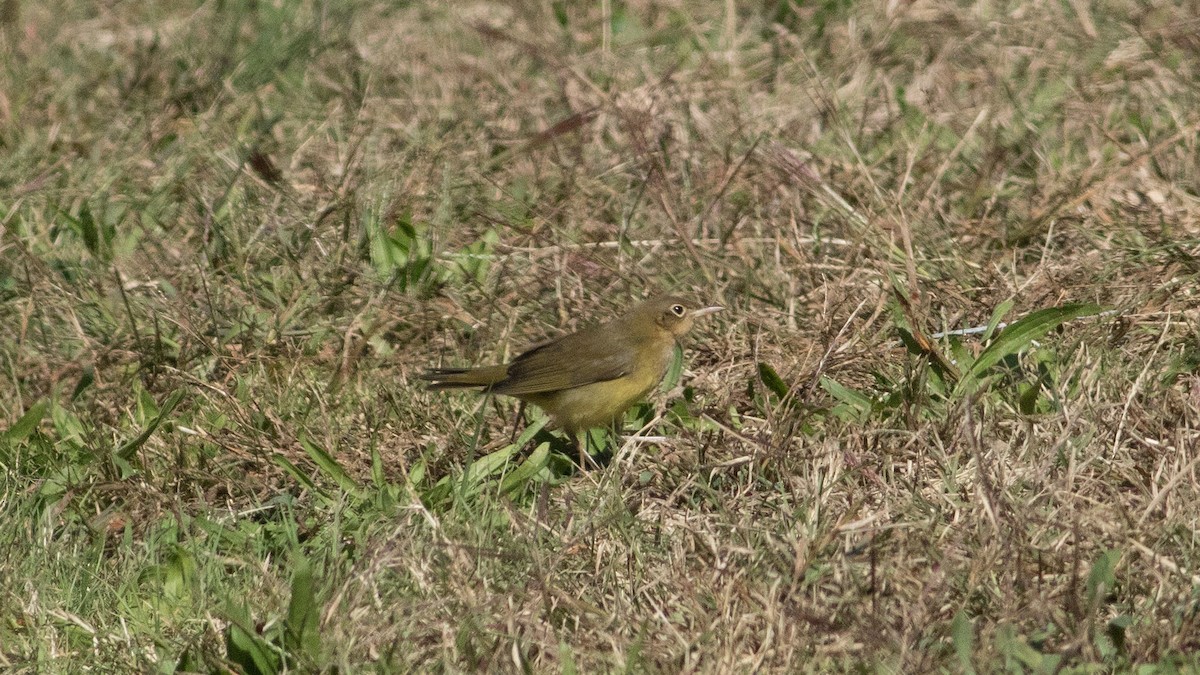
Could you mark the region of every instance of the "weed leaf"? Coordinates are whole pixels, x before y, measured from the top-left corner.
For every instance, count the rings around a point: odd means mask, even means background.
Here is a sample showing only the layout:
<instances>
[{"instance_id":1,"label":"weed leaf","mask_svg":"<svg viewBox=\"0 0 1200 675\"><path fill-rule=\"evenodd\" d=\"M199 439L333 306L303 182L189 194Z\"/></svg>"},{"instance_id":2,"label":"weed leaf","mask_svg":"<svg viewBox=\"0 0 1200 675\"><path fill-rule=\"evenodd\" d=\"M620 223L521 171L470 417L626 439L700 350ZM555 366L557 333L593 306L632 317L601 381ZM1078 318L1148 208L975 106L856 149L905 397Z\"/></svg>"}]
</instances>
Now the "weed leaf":
<instances>
[{"instance_id":1,"label":"weed leaf","mask_svg":"<svg viewBox=\"0 0 1200 675\"><path fill-rule=\"evenodd\" d=\"M147 441L162 422L174 409L182 399L186 392L183 388L172 393L164 404L160 406L156 414L137 437L126 442L116 451L115 455L122 460L129 461L139 448Z\"/></svg>"},{"instance_id":2,"label":"weed leaf","mask_svg":"<svg viewBox=\"0 0 1200 675\"><path fill-rule=\"evenodd\" d=\"M961 396L971 393L979 387L987 371L1006 357L1019 352L1060 325L1077 318L1099 314L1103 309L1093 304L1072 304L1037 311L1012 324L1002 331L996 339L984 349L963 375L956 388L956 394Z\"/></svg>"},{"instance_id":3,"label":"weed leaf","mask_svg":"<svg viewBox=\"0 0 1200 675\"><path fill-rule=\"evenodd\" d=\"M786 398L790 389L773 367L765 362L759 362L757 365L760 379L768 389L781 398Z\"/></svg>"},{"instance_id":4,"label":"weed leaf","mask_svg":"<svg viewBox=\"0 0 1200 675\"><path fill-rule=\"evenodd\" d=\"M32 405L9 429L0 434L0 440L4 441L6 445L11 445L24 440L30 436L44 417L48 407L48 402L45 398Z\"/></svg>"},{"instance_id":5,"label":"weed leaf","mask_svg":"<svg viewBox=\"0 0 1200 675\"><path fill-rule=\"evenodd\" d=\"M343 491L357 498L361 497L360 489L356 482L330 454L305 436L300 436L300 444L309 456L328 476L334 480Z\"/></svg>"},{"instance_id":6,"label":"weed leaf","mask_svg":"<svg viewBox=\"0 0 1200 675\"><path fill-rule=\"evenodd\" d=\"M320 656L321 642L319 631L319 613L320 607L315 598L314 583L311 566L307 559L297 553L295 560L295 568L291 589L291 597L284 626L284 645L289 653L303 655L308 661L314 661Z\"/></svg>"}]
</instances>

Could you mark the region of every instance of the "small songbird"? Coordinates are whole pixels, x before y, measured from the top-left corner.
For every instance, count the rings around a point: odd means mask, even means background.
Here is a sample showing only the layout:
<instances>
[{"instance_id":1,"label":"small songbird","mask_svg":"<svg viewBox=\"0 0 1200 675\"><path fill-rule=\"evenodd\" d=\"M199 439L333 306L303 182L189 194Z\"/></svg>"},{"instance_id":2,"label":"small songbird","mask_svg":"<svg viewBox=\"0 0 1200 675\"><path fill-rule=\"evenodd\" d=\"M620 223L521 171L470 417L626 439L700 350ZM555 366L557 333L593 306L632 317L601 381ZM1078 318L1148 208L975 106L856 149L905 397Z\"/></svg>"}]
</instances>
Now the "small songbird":
<instances>
[{"instance_id":1,"label":"small songbird","mask_svg":"<svg viewBox=\"0 0 1200 675\"><path fill-rule=\"evenodd\" d=\"M667 296L644 301L616 319L540 344L519 355L508 364L461 369L445 368L433 369L421 375L433 390L475 388L480 391L511 396L541 408L574 439L591 428L608 425L651 391L662 379L671 361L677 340L691 329L695 319L721 310L720 305L694 309L679 297Z\"/></svg>"}]
</instances>

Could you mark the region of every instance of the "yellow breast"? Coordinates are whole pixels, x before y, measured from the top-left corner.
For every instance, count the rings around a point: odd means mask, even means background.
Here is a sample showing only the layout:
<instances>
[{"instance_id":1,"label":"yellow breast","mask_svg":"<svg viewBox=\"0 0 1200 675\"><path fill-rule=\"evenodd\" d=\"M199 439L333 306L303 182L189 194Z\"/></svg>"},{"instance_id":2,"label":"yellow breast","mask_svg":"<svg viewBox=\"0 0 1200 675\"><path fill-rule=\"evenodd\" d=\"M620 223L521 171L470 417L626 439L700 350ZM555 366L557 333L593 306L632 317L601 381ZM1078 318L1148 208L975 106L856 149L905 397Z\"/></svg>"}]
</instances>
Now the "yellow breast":
<instances>
[{"instance_id":1,"label":"yellow breast","mask_svg":"<svg viewBox=\"0 0 1200 675\"><path fill-rule=\"evenodd\" d=\"M648 354L644 362L638 364L629 375L615 379L563 390L520 397L546 411L557 424L574 436L581 431L610 424L629 408L647 395L659 383L673 354L673 344L661 354Z\"/></svg>"}]
</instances>

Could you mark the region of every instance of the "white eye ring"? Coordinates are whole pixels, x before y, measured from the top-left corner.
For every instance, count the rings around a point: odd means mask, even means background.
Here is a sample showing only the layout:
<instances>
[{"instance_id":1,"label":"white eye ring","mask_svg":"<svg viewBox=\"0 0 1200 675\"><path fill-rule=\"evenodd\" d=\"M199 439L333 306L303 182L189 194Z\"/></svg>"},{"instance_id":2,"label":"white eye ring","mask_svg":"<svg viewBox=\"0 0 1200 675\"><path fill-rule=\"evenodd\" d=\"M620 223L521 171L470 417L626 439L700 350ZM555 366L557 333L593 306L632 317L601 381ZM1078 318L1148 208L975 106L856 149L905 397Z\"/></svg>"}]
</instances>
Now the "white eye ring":
<instances>
[{"instance_id":1,"label":"white eye ring","mask_svg":"<svg viewBox=\"0 0 1200 675\"><path fill-rule=\"evenodd\" d=\"M684 315L685 309L682 305L678 304L674 304L671 308L672 313L681 318Z\"/></svg>"}]
</instances>

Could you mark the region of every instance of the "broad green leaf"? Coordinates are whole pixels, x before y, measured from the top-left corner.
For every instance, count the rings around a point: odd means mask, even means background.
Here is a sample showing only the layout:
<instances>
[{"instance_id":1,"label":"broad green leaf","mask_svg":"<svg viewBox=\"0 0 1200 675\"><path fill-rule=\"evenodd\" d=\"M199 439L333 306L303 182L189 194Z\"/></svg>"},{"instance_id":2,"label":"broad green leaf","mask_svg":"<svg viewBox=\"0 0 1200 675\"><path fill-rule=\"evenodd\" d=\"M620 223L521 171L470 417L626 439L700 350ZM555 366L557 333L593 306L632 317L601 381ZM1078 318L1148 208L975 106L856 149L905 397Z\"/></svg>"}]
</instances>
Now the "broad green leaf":
<instances>
[{"instance_id":1,"label":"broad green leaf","mask_svg":"<svg viewBox=\"0 0 1200 675\"><path fill-rule=\"evenodd\" d=\"M377 489L383 488L386 484L386 477L384 472L382 455L379 452L377 447L372 447L371 451L372 469L372 482Z\"/></svg>"},{"instance_id":2,"label":"broad green leaf","mask_svg":"<svg viewBox=\"0 0 1200 675\"><path fill-rule=\"evenodd\" d=\"M1103 552L1093 564L1089 573L1086 589L1089 603L1095 603L1101 600L1106 593L1113 588L1116 582L1115 568L1121 557L1120 551L1110 549Z\"/></svg>"},{"instance_id":3,"label":"broad green leaf","mask_svg":"<svg viewBox=\"0 0 1200 675\"><path fill-rule=\"evenodd\" d=\"M1098 314L1103 310L1098 306L1093 304L1071 304L1037 311L1015 322L1002 331L996 339L984 349L963 375L954 392L958 395L963 395L973 392L978 387L988 371L1005 357L1019 352L1063 323L1080 317Z\"/></svg>"},{"instance_id":4,"label":"broad green leaf","mask_svg":"<svg viewBox=\"0 0 1200 675\"><path fill-rule=\"evenodd\" d=\"M231 617L226 630L226 644L227 658L242 668L247 675L275 675L280 672L280 661L278 653L260 636L253 629L253 622L246 616Z\"/></svg>"},{"instance_id":5,"label":"broad green leaf","mask_svg":"<svg viewBox=\"0 0 1200 675\"><path fill-rule=\"evenodd\" d=\"M193 587L194 581L197 577L197 563L194 557L188 552L179 547L175 547L166 564L162 565L162 590L165 597L174 602L180 602L188 597Z\"/></svg>"},{"instance_id":6,"label":"broad green leaf","mask_svg":"<svg viewBox=\"0 0 1200 675\"><path fill-rule=\"evenodd\" d=\"M315 661L320 656L321 642L319 631L319 619L320 607L316 600L311 566L307 559L297 553L294 562L294 569L289 606L284 625L284 645L290 653L303 655L310 661Z\"/></svg>"},{"instance_id":7,"label":"broad green leaf","mask_svg":"<svg viewBox=\"0 0 1200 675\"><path fill-rule=\"evenodd\" d=\"M1007 663L1009 672L1026 672L1049 673L1057 672L1057 667L1061 658L1055 654L1045 654L1032 647L1023 636L1018 635L1013 627L1007 624L1002 624L996 630L996 642L997 649Z\"/></svg>"},{"instance_id":8,"label":"broad green leaf","mask_svg":"<svg viewBox=\"0 0 1200 675\"><path fill-rule=\"evenodd\" d=\"M872 408L872 403L870 399L857 391L848 388L834 380L826 376L822 376L820 383L822 388L837 400L850 406L863 415L869 413Z\"/></svg>"},{"instance_id":9,"label":"broad green leaf","mask_svg":"<svg viewBox=\"0 0 1200 675\"><path fill-rule=\"evenodd\" d=\"M765 362L759 362L757 366L760 379L768 389L781 398L787 397L790 391L789 387L778 374L773 367Z\"/></svg>"},{"instance_id":10,"label":"broad green leaf","mask_svg":"<svg viewBox=\"0 0 1200 675\"><path fill-rule=\"evenodd\" d=\"M48 400L42 399L35 403L10 427L2 434L0 438L8 444L13 444L24 440L30 436L44 417L49 406Z\"/></svg>"},{"instance_id":11,"label":"broad green leaf","mask_svg":"<svg viewBox=\"0 0 1200 675\"><path fill-rule=\"evenodd\" d=\"M1011 310L1014 305L1014 301L1010 299L1001 303L994 310L984 333L981 337L982 342L988 342L994 334L997 327L1007 313Z\"/></svg>"},{"instance_id":12,"label":"broad green leaf","mask_svg":"<svg viewBox=\"0 0 1200 675\"><path fill-rule=\"evenodd\" d=\"M951 637L955 653L958 659L960 672L967 673L974 673L971 657L974 651L973 643L974 639L973 627L971 621L961 609L953 618L951 626Z\"/></svg>"},{"instance_id":13,"label":"broad green leaf","mask_svg":"<svg viewBox=\"0 0 1200 675\"><path fill-rule=\"evenodd\" d=\"M530 424L524 429L513 444L518 448L522 447L531 441L537 433L549 423L550 418L546 417L541 417Z\"/></svg>"},{"instance_id":14,"label":"broad green leaf","mask_svg":"<svg viewBox=\"0 0 1200 675\"><path fill-rule=\"evenodd\" d=\"M140 387L137 387L137 405L136 409L137 415L137 420L141 422L152 419L160 415L161 412L157 402L151 393Z\"/></svg>"},{"instance_id":15,"label":"broad green leaf","mask_svg":"<svg viewBox=\"0 0 1200 675\"><path fill-rule=\"evenodd\" d=\"M570 643L566 641L560 641L559 646L559 666L561 675L577 675L578 669L574 659L574 651Z\"/></svg>"},{"instance_id":16,"label":"broad green leaf","mask_svg":"<svg viewBox=\"0 0 1200 675\"><path fill-rule=\"evenodd\" d=\"M308 475L303 472L284 456L280 454L275 454L272 458L275 463L282 468L296 480L305 488L324 497L329 496L315 484Z\"/></svg>"},{"instance_id":17,"label":"broad green leaf","mask_svg":"<svg viewBox=\"0 0 1200 675\"><path fill-rule=\"evenodd\" d=\"M509 462L520 446L513 444L478 458L467 467L464 483L470 485L475 485L502 469Z\"/></svg>"},{"instance_id":18,"label":"broad green leaf","mask_svg":"<svg viewBox=\"0 0 1200 675\"><path fill-rule=\"evenodd\" d=\"M70 401L74 401L95 382L95 371L93 366L85 366L82 371L79 379L76 384L70 397Z\"/></svg>"},{"instance_id":19,"label":"broad green leaf","mask_svg":"<svg viewBox=\"0 0 1200 675\"><path fill-rule=\"evenodd\" d=\"M668 391L674 388L679 382L681 378L683 367L683 353L681 348L677 344L673 350L672 357L665 376L660 385L660 390L664 391Z\"/></svg>"},{"instance_id":20,"label":"broad green leaf","mask_svg":"<svg viewBox=\"0 0 1200 675\"><path fill-rule=\"evenodd\" d=\"M313 461L328 475L336 482L343 491L357 498L362 497L359 487L355 481L329 453L302 434L299 440L302 447Z\"/></svg>"},{"instance_id":21,"label":"broad green leaf","mask_svg":"<svg viewBox=\"0 0 1200 675\"><path fill-rule=\"evenodd\" d=\"M227 650L229 660L239 665L247 675L274 675L280 672L278 664L278 657L263 641L240 626L231 623L227 630Z\"/></svg>"},{"instance_id":22,"label":"broad green leaf","mask_svg":"<svg viewBox=\"0 0 1200 675\"><path fill-rule=\"evenodd\" d=\"M549 460L550 446L549 442L542 442L522 464L512 471L505 475L501 482L500 488L501 494L507 494L521 487L547 466Z\"/></svg>"},{"instance_id":23,"label":"broad green leaf","mask_svg":"<svg viewBox=\"0 0 1200 675\"><path fill-rule=\"evenodd\" d=\"M180 389L172 393L162 405L157 407L157 414L152 418L140 435L124 444L114 453L119 459L129 461L139 448L147 441L162 422L174 409L186 394L186 390Z\"/></svg>"},{"instance_id":24,"label":"broad green leaf","mask_svg":"<svg viewBox=\"0 0 1200 675\"><path fill-rule=\"evenodd\" d=\"M425 477L426 467L425 459L421 458L415 461L408 472L407 479L410 486L417 486L421 484Z\"/></svg>"},{"instance_id":25,"label":"broad green leaf","mask_svg":"<svg viewBox=\"0 0 1200 675\"><path fill-rule=\"evenodd\" d=\"M433 486L421 495L422 501L428 506L432 507L440 504L446 500L451 494L451 476L444 476Z\"/></svg>"},{"instance_id":26,"label":"broad green leaf","mask_svg":"<svg viewBox=\"0 0 1200 675\"><path fill-rule=\"evenodd\" d=\"M1122 614L1109 620L1106 629L1106 636L1118 656L1126 654L1128 647L1127 632L1134 622L1132 617L1126 614Z\"/></svg>"}]
</instances>

